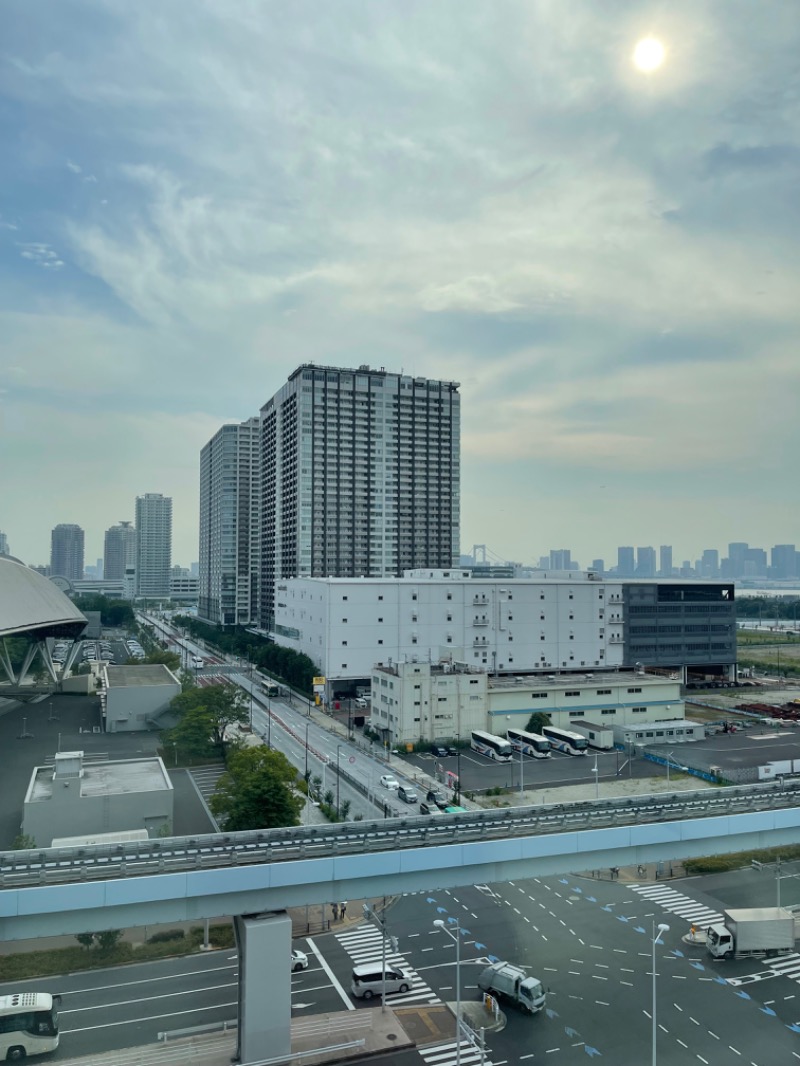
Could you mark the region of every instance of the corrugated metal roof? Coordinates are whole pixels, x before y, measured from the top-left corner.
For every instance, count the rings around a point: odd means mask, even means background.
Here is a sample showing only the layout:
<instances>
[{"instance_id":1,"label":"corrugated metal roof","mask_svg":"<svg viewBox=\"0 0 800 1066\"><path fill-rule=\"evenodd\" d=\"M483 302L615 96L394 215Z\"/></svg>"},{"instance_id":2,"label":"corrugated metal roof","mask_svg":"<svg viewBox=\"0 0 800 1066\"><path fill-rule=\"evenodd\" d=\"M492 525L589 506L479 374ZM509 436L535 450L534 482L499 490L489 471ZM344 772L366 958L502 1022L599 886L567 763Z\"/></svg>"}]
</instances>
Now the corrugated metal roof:
<instances>
[{"instance_id":1,"label":"corrugated metal roof","mask_svg":"<svg viewBox=\"0 0 800 1066\"><path fill-rule=\"evenodd\" d=\"M80 633L86 624L86 618L65 594L48 579L13 558L0 556L0 637L25 633L29 631L44 631L61 629L62 632Z\"/></svg>"}]
</instances>

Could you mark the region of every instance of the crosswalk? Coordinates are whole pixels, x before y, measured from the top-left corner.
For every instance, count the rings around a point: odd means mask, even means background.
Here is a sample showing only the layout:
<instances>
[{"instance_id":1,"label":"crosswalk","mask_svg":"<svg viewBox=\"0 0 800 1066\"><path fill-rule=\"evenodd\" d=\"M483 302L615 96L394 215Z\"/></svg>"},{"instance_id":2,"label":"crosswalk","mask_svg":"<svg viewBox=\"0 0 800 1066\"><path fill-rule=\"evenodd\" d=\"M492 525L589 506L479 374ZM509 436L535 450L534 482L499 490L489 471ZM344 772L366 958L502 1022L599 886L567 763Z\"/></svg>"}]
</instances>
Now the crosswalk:
<instances>
[{"instance_id":1,"label":"crosswalk","mask_svg":"<svg viewBox=\"0 0 800 1066\"><path fill-rule=\"evenodd\" d=\"M376 926L370 923L365 924L337 933L336 939L355 964L380 961L382 957L382 933ZM439 1004L441 1001L436 994L405 961L403 955L387 947L386 957L387 963L400 969L406 974L410 988L408 992L387 994L386 1002L397 1006L415 1003Z\"/></svg>"},{"instance_id":2,"label":"crosswalk","mask_svg":"<svg viewBox=\"0 0 800 1066\"><path fill-rule=\"evenodd\" d=\"M457 1045L455 1041L428 1047L418 1047L418 1051L426 1066L454 1066L458 1060ZM471 1043L462 1038L461 1042L460 1063L464 1066L471 1066L481 1062L481 1051ZM483 1060L486 1066L493 1066L488 1054Z\"/></svg>"},{"instance_id":3,"label":"crosswalk","mask_svg":"<svg viewBox=\"0 0 800 1066\"><path fill-rule=\"evenodd\" d=\"M681 893L674 889L660 884L652 885L631 885L632 890L649 901L699 927L704 928L711 924L723 921L723 915Z\"/></svg>"},{"instance_id":4,"label":"crosswalk","mask_svg":"<svg viewBox=\"0 0 800 1066\"><path fill-rule=\"evenodd\" d=\"M779 975L800 982L800 954L796 953L781 956L765 960L766 964L770 970Z\"/></svg>"}]
</instances>

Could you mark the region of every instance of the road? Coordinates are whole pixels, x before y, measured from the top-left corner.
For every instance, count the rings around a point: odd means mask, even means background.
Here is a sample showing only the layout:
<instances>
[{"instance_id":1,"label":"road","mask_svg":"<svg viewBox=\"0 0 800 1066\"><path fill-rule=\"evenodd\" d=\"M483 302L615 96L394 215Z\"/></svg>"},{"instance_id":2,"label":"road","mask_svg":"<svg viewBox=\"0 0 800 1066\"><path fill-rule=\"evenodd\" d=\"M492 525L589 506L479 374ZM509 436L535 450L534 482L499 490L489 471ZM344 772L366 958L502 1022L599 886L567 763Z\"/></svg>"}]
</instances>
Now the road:
<instances>
[{"instance_id":1,"label":"road","mask_svg":"<svg viewBox=\"0 0 800 1066\"><path fill-rule=\"evenodd\" d=\"M509 959L542 979L548 990L547 1010L533 1019L507 1007L507 1028L487 1036L487 1066L572 1066L597 1057L620 1066L638 1066L649 1060L652 1034L652 940L654 924L666 922L670 927L656 951L658 1060L661 1066L727 1066L732 1063L766 1066L799 1060L800 959L746 960L722 964L711 962L702 945L688 946L682 939L693 921L712 915L723 902L700 891L695 879L632 885L577 876L504 883L402 897L386 912L390 935L397 938L397 956L390 947L388 957L406 968L412 987L389 998L392 1006L422 1009L455 1001L455 944L433 921L456 919L462 929L461 974L463 1000L478 1001L477 976L481 967L494 958ZM18 985L13 988L42 987L63 992L61 1057L152 1042L158 1033L236 1017L236 956L232 951ZM364 922L294 942L311 957L310 970L291 976L294 1014L360 1009L369 1005L348 998L349 974L354 963L380 957L381 935L375 924ZM447 1038L414 1053L427 1066L455 1066L455 1043ZM462 1066L476 1066L479 1054L469 1047L462 1048ZM770 976L749 981L754 970ZM798 974L783 972L792 964Z\"/></svg>"}]
</instances>

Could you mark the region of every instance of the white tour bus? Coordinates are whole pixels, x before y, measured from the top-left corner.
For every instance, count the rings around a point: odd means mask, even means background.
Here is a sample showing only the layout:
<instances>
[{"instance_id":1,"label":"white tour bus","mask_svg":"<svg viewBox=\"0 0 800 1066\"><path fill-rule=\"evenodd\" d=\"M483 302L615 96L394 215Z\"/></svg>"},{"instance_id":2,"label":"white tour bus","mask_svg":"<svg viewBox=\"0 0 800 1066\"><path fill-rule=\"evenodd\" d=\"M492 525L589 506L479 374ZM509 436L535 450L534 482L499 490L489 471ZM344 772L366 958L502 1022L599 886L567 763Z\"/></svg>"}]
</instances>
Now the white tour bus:
<instances>
[{"instance_id":1,"label":"white tour bus","mask_svg":"<svg viewBox=\"0 0 800 1066\"><path fill-rule=\"evenodd\" d=\"M379 959L377 962L367 963L355 966L352 972L351 992L354 997L368 999L382 995L385 987L386 994L408 992L410 988L410 979L398 968L387 963L385 970Z\"/></svg>"},{"instance_id":2,"label":"white tour bus","mask_svg":"<svg viewBox=\"0 0 800 1066\"><path fill-rule=\"evenodd\" d=\"M0 997L0 1060L21 1061L27 1057L55 1051L59 1044L58 1011L60 997L44 993L23 992Z\"/></svg>"},{"instance_id":3,"label":"white tour bus","mask_svg":"<svg viewBox=\"0 0 800 1066\"><path fill-rule=\"evenodd\" d=\"M543 734L550 742L552 748L558 751L575 756L587 754L588 741L585 737L575 732L552 726L544 726L542 730Z\"/></svg>"},{"instance_id":4,"label":"white tour bus","mask_svg":"<svg viewBox=\"0 0 800 1066\"><path fill-rule=\"evenodd\" d=\"M521 751L526 755L536 758L550 758L551 743L545 736L516 729L508 729L506 735L514 751Z\"/></svg>"},{"instance_id":5,"label":"white tour bus","mask_svg":"<svg viewBox=\"0 0 800 1066\"><path fill-rule=\"evenodd\" d=\"M508 740L480 730L474 730L471 735L471 748L478 753L498 761L510 761L512 757L512 747Z\"/></svg>"}]
</instances>

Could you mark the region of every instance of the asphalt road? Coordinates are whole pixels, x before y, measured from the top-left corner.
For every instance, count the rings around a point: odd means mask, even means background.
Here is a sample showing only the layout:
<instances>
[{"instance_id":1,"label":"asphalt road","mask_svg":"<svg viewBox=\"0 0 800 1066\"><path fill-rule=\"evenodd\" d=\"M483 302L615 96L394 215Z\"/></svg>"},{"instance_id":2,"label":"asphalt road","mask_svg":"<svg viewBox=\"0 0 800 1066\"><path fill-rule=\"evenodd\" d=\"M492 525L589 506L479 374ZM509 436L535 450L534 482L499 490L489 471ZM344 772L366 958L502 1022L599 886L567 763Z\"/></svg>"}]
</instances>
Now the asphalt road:
<instances>
[{"instance_id":1,"label":"asphalt road","mask_svg":"<svg viewBox=\"0 0 800 1066\"><path fill-rule=\"evenodd\" d=\"M462 1000L480 1000L477 979L480 968L496 958L508 959L542 980L548 990L547 1009L532 1019L507 1006L507 1028L487 1035L487 1066L524 1066L546 1062L555 1066L576 1066L596 1057L623 1066L649 1063L652 1034L652 939L654 925L665 921L670 927L656 951L658 1060L661 1066L727 1066L731 1063L768 1066L800 1059L800 990L795 979L780 973L783 960L745 960L722 964L711 961L702 945L690 946L681 940L691 924L687 913L706 912L724 902L702 891L696 879L637 885L567 876L404 896L387 911L389 934L397 939L397 957L410 976L410 991L389 997L395 1007L455 1002L456 950L453 940L432 923L456 918L462 930L461 963ZM153 1042L159 1033L236 1017L236 954L227 951L15 985L14 990L36 987L62 992L62 1046L56 1059ZM364 1008L370 1004L349 1001L349 976L354 962L380 958L381 938L375 924L365 922L294 942L310 956L310 969L292 976L292 1002L295 1015ZM428 1066L456 1066L454 1041L443 1040L414 1054ZM717 883L702 879L722 894L732 891L725 874ZM478 1064L474 1049L463 1048L463 1066ZM349 901L350 915L359 904Z\"/></svg>"}]
</instances>

